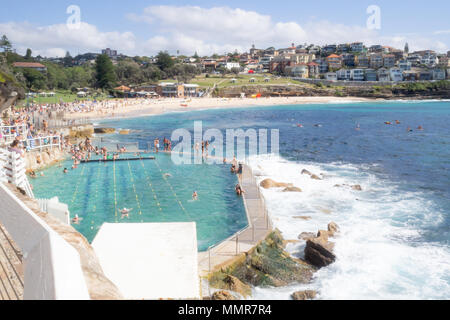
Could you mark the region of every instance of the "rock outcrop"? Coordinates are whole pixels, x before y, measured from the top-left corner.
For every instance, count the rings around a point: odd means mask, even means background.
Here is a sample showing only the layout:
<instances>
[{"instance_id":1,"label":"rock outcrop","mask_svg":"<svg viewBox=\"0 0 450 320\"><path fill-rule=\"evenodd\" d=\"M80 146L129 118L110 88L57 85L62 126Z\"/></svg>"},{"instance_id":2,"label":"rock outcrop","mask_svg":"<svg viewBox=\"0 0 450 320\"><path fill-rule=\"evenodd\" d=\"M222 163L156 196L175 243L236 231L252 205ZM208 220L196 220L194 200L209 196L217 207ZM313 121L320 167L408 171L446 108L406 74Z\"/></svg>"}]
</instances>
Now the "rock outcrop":
<instances>
[{"instance_id":1,"label":"rock outcrop","mask_svg":"<svg viewBox=\"0 0 450 320\"><path fill-rule=\"evenodd\" d=\"M116 129L112 128L95 128L94 131L94 133L99 134L108 134L115 133L116 131Z\"/></svg>"},{"instance_id":2,"label":"rock outcrop","mask_svg":"<svg viewBox=\"0 0 450 320\"><path fill-rule=\"evenodd\" d=\"M297 187L289 187L285 188L282 192L302 192L302 189L301 189Z\"/></svg>"},{"instance_id":3,"label":"rock outcrop","mask_svg":"<svg viewBox=\"0 0 450 320\"><path fill-rule=\"evenodd\" d=\"M304 252L305 256L305 260L312 265L319 268L327 266L331 264L335 261L336 257L333 251L334 247L334 243L328 241L328 237L333 237L340 230L335 222L331 222L328 226L328 231L320 230L315 238L308 237L303 233L298 237L301 238L306 239L306 246Z\"/></svg>"},{"instance_id":4,"label":"rock outcrop","mask_svg":"<svg viewBox=\"0 0 450 320\"><path fill-rule=\"evenodd\" d=\"M311 300L315 298L317 294L317 292L313 290L304 290L306 291L302 291L294 292L291 296L293 300Z\"/></svg>"},{"instance_id":5,"label":"rock outcrop","mask_svg":"<svg viewBox=\"0 0 450 320\"><path fill-rule=\"evenodd\" d=\"M267 236L265 240L261 242L238 260L231 265L218 271L213 273L210 277L211 286L221 289L229 290L229 284L230 275L238 279L242 282L253 286L268 287L276 287L285 286L291 283L297 282L302 283L309 283L316 268L301 260L292 258L284 249L285 242L282 237L280 231L276 230Z\"/></svg>"},{"instance_id":6,"label":"rock outcrop","mask_svg":"<svg viewBox=\"0 0 450 320\"><path fill-rule=\"evenodd\" d=\"M230 292L222 290L223 291L217 291L212 294L211 299L212 300L237 300Z\"/></svg>"},{"instance_id":7,"label":"rock outcrop","mask_svg":"<svg viewBox=\"0 0 450 320\"><path fill-rule=\"evenodd\" d=\"M271 179L264 179L259 185L265 189L276 188L282 188L280 187L289 188L294 186L290 183L283 183L277 182Z\"/></svg>"},{"instance_id":8,"label":"rock outcrop","mask_svg":"<svg viewBox=\"0 0 450 320\"><path fill-rule=\"evenodd\" d=\"M322 178L321 178L315 174L314 174L309 171L305 169L303 169L301 173L303 176L303 174L308 175L312 178L310 179L317 180L322 180Z\"/></svg>"}]
</instances>

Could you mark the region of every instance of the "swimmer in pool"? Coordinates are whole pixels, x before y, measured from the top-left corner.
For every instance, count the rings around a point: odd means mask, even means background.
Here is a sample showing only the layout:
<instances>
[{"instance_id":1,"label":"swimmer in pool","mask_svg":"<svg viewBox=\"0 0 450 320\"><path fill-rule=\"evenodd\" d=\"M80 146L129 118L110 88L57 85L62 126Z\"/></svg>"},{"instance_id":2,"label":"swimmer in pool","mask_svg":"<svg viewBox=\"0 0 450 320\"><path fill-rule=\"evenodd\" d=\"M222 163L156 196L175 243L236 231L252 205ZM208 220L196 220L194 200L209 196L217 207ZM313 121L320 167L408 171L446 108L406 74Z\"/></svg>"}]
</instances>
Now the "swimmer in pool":
<instances>
[{"instance_id":1,"label":"swimmer in pool","mask_svg":"<svg viewBox=\"0 0 450 320\"><path fill-rule=\"evenodd\" d=\"M78 218L80 217L76 214L74 218L72 219L72 223L77 224L79 224L82 219L83 218Z\"/></svg>"},{"instance_id":2,"label":"swimmer in pool","mask_svg":"<svg viewBox=\"0 0 450 320\"><path fill-rule=\"evenodd\" d=\"M68 173L68 169L66 168L64 168L63 173L66 173L64 174Z\"/></svg>"},{"instance_id":3,"label":"swimmer in pool","mask_svg":"<svg viewBox=\"0 0 450 320\"><path fill-rule=\"evenodd\" d=\"M122 215L121 219L125 218L125 217L129 218L129 213L134 209L129 209L125 208L120 211Z\"/></svg>"},{"instance_id":4,"label":"swimmer in pool","mask_svg":"<svg viewBox=\"0 0 450 320\"><path fill-rule=\"evenodd\" d=\"M169 173L165 173L164 176L164 177L168 178L166 177L171 177L173 176Z\"/></svg>"},{"instance_id":5,"label":"swimmer in pool","mask_svg":"<svg viewBox=\"0 0 450 320\"><path fill-rule=\"evenodd\" d=\"M192 200L196 201L197 199L198 201L198 194L195 190L192 196Z\"/></svg>"}]
</instances>

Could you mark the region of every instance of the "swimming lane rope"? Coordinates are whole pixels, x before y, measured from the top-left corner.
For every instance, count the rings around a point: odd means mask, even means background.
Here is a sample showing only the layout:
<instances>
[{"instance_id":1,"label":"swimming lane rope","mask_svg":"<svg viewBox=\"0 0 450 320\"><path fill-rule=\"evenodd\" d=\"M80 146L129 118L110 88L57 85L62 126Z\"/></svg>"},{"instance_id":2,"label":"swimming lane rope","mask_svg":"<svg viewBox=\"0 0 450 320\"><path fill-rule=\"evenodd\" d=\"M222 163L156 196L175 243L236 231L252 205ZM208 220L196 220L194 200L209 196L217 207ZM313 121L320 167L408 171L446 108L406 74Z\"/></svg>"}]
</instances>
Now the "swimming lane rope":
<instances>
[{"instance_id":1,"label":"swimming lane rope","mask_svg":"<svg viewBox=\"0 0 450 320\"><path fill-rule=\"evenodd\" d=\"M76 186L72 199L71 203L73 204L76 198L78 192L79 186L80 183L83 177L84 173L85 166L84 165L81 171L80 176L77 182Z\"/></svg>"},{"instance_id":2,"label":"swimming lane rope","mask_svg":"<svg viewBox=\"0 0 450 320\"><path fill-rule=\"evenodd\" d=\"M132 185L135 195L138 208L139 212L139 215L143 215L142 214L140 203L134 182L133 174L132 173L130 163L131 162L127 161L130 175L130 177Z\"/></svg>"},{"instance_id":3,"label":"swimming lane rope","mask_svg":"<svg viewBox=\"0 0 450 320\"><path fill-rule=\"evenodd\" d=\"M160 211L162 211L162 209L159 201L158 200L156 193L150 179L150 176L147 171L145 167L144 163L141 158L141 166L143 167L147 182L149 186L152 191L153 195L153 197Z\"/></svg>"},{"instance_id":4,"label":"swimming lane rope","mask_svg":"<svg viewBox=\"0 0 450 320\"><path fill-rule=\"evenodd\" d=\"M168 180L165 176L158 162L155 157L155 162L162 176L162 177L169 187L174 195L175 198L182 210L188 217L188 218L192 220L192 219L182 204L177 195L175 191L172 186Z\"/></svg>"}]
</instances>

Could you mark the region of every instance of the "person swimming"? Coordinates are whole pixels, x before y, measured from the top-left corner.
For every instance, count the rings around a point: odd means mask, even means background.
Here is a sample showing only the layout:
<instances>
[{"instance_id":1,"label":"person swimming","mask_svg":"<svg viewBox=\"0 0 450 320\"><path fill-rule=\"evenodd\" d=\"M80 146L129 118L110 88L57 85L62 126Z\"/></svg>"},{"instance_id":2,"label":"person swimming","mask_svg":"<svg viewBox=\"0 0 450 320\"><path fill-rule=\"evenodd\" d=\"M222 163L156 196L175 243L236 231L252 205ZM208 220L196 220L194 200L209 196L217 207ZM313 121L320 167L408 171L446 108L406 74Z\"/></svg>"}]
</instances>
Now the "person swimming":
<instances>
[{"instance_id":1,"label":"person swimming","mask_svg":"<svg viewBox=\"0 0 450 320\"><path fill-rule=\"evenodd\" d=\"M77 224L79 224L82 219L83 218L79 218L78 214L75 214L75 217L72 219L72 223Z\"/></svg>"},{"instance_id":2,"label":"person swimming","mask_svg":"<svg viewBox=\"0 0 450 320\"><path fill-rule=\"evenodd\" d=\"M424 130L422 126L420 124L418 128L416 129L422 131Z\"/></svg>"},{"instance_id":3,"label":"person swimming","mask_svg":"<svg viewBox=\"0 0 450 320\"><path fill-rule=\"evenodd\" d=\"M194 200L194 201L198 200L198 195L197 191L194 191L192 196L192 200Z\"/></svg>"},{"instance_id":4,"label":"person swimming","mask_svg":"<svg viewBox=\"0 0 450 320\"><path fill-rule=\"evenodd\" d=\"M68 169L66 168L64 168L63 173L66 173L64 174L68 173Z\"/></svg>"},{"instance_id":5,"label":"person swimming","mask_svg":"<svg viewBox=\"0 0 450 320\"><path fill-rule=\"evenodd\" d=\"M241 188L240 184L237 184L235 187L235 191L238 196L240 196L246 192Z\"/></svg>"},{"instance_id":6,"label":"person swimming","mask_svg":"<svg viewBox=\"0 0 450 320\"><path fill-rule=\"evenodd\" d=\"M125 218L125 217L129 218L129 215L130 213L133 209L122 208L124 209L120 210L120 212L122 215L121 219Z\"/></svg>"}]
</instances>

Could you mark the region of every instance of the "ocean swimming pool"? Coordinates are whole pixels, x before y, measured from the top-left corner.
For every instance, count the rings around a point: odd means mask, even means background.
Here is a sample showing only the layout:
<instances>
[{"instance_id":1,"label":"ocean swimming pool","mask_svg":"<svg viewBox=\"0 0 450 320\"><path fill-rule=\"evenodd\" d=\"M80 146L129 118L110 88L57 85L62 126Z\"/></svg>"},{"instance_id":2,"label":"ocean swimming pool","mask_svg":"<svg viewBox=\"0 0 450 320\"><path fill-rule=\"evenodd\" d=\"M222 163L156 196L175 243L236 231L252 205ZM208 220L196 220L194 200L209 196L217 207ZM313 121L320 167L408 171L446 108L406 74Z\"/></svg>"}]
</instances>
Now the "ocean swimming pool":
<instances>
[{"instance_id":1,"label":"ocean swimming pool","mask_svg":"<svg viewBox=\"0 0 450 320\"><path fill-rule=\"evenodd\" d=\"M197 226L198 250L202 251L226 238L248 225L243 200L235 195L234 188L238 178L230 173L228 165L174 165L169 155L160 153L152 160L81 163L76 170L71 170L72 161L67 161L43 171L44 175L31 180L36 198L49 198L57 196L61 202L68 204L72 218L76 213L82 219L78 225L72 225L91 242L103 223L195 222ZM124 207L133 209L128 217L123 219L120 210ZM199 195L198 201L192 201L192 192L196 190ZM62 173L64 168L70 169L67 174ZM133 156L133 154L125 154L121 157Z\"/></svg>"}]
</instances>

